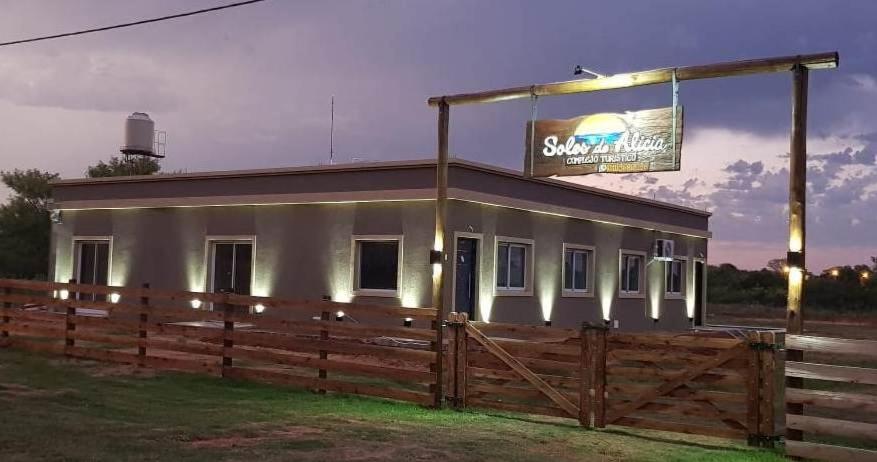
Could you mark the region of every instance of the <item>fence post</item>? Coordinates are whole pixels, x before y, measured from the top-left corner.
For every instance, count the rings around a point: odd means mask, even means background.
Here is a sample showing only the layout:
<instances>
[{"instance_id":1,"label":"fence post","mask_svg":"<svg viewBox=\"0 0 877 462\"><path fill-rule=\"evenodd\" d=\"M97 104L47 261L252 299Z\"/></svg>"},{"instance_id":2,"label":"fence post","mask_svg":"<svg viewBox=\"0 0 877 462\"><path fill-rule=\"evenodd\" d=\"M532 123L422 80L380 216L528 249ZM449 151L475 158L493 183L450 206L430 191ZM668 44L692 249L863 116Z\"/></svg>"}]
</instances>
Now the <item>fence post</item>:
<instances>
[{"instance_id":1,"label":"fence post","mask_svg":"<svg viewBox=\"0 0 877 462\"><path fill-rule=\"evenodd\" d=\"M321 314L321 319L324 325L322 330L320 332L320 340L324 343L328 341L329 337L329 332L326 327L325 324L329 322L330 318L330 311L323 311ZM319 379L327 379L327 369L319 369L318 374ZM328 360L328 354L326 350L319 350L319 356L320 360ZM326 390L321 388L317 390L319 394L325 394Z\"/></svg>"},{"instance_id":2,"label":"fence post","mask_svg":"<svg viewBox=\"0 0 877 462\"><path fill-rule=\"evenodd\" d=\"M458 357L458 338L460 334L458 323L458 312L450 312L448 315L446 325L448 329L448 333L447 370L447 391L450 395L448 399L455 408L457 407L459 394L459 372L457 363Z\"/></svg>"},{"instance_id":3,"label":"fence post","mask_svg":"<svg viewBox=\"0 0 877 462\"><path fill-rule=\"evenodd\" d=\"M9 336L9 332L6 328L10 322L10 318L8 315L8 310L12 307L12 303L8 300L11 295L11 290L8 286L3 289L3 293L5 298L3 304L4 311L2 318L2 328L0 328L0 346L4 346Z\"/></svg>"},{"instance_id":4,"label":"fence post","mask_svg":"<svg viewBox=\"0 0 877 462\"><path fill-rule=\"evenodd\" d=\"M223 340L221 376L226 377L229 371L227 371L233 367L233 352L232 352L234 344L234 317L233 306L228 303L227 296L224 296L224 302L223 319L224 323Z\"/></svg>"},{"instance_id":5,"label":"fence post","mask_svg":"<svg viewBox=\"0 0 877 462\"><path fill-rule=\"evenodd\" d=\"M760 333L755 331L751 331L747 333L747 340L749 348L747 358L748 367L746 380L747 400L747 431L748 435L747 442L749 446L758 446L762 436L760 432L761 388L761 382L760 378L761 372L761 340Z\"/></svg>"},{"instance_id":6,"label":"fence post","mask_svg":"<svg viewBox=\"0 0 877 462\"><path fill-rule=\"evenodd\" d=\"M66 302L66 312L65 319L66 323L65 330L65 355L69 355L70 351L69 350L75 346L75 340L72 335L75 330L75 319L72 318L76 313L76 308L72 305L71 301L77 299L77 292L68 289L68 296ZM76 279L70 279L68 284L76 284Z\"/></svg>"},{"instance_id":7,"label":"fence post","mask_svg":"<svg viewBox=\"0 0 877 462\"><path fill-rule=\"evenodd\" d=\"M138 365L142 367L146 366L147 342L148 314L149 297L146 296L146 292L150 287L150 283L143 283L141 288L145 291L141 294L140 301L141 307L139 316L138 347Z\"/></svg>"},{"instance_id":8,"label":"fence post","mask_svg":"<svg viewBox=\"0 0 877 462\"><path fill-rule=\"evenodd\" d=\"M760 388L759 413L760 419L759 428L759 432L763 439L763 444L767 447L773 447L775 434L775 410L774 401L776 396L775 392L776 380L776 356L777 352L776 333L772 332L762 332L760 335L761 341L765 348L761 350L760 366L760 372L761 384Z\"/></svg>"},{"instance_id":9,"label":"fence post","mask_svg":"<svg viewBox=\"0 0 877 462\"><path fill-rule=\"evenodd\" d=\"M597 326L592 329L596 338L595 342L596 346L595 357L595 372L593 376L593 386L595 391L594 398L594 412L595 428L606 428L606 405L608 396L606 391L607 361L608 350L607 349L607 340L608 326Z\"/></svg>"},{"instance_id":10,"label":"fence post","mask_svg":"<svg viewBox=\"0 0 877 462\"><path fill-rule=\"evenodd\" d=\"M596 372L596 336L589 323L583 321L580 331L580 342L581 346L580 361L579 420L580 425L590 429L594 427L593 410L594 399L596 392L594 385L594 380Z\"/></svg>"},{"instance_id":11,"label":"fence post","mask_svg":"<svg viewBox=\"0 0 877 462\"><path fill-rule=\"evenodd\" d=\"M458 331L457 343L457 362L459 387L457 399L459 408L465 408L467 405L468 369L468 332L466 328L469 322L468 313L461 313L460 323L457 327Z\"/></svg>"}]
</instances>

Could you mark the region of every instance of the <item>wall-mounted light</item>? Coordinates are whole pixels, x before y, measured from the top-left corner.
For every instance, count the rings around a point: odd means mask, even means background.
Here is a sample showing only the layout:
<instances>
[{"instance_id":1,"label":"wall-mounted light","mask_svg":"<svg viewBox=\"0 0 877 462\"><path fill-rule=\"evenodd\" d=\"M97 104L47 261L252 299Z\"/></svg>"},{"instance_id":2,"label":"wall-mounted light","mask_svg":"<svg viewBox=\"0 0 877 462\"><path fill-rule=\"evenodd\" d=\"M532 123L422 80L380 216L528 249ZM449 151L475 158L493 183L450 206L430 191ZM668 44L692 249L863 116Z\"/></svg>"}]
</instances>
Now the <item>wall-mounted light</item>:
<instances>
[{"instance_id":1,"label":"wall-mounted light","mask_svg":"<svg viewBox=\"0 0 877 462\"><path fill-rule=\"evenodd\" d=\"M112 293L109 295L109 299L111 303L118 303L120 299L120 294L118 293Z\"/></svg>"},{"instance_id":2,"label":"wall-mounted light","mask_svg":"<svg viewBox=\"0 0 877 462\"><path fill-rule=\"evenodd\" d=\"M403 326L406 327L412 327L413 318L407 317L403 319Z\"/></svg>"},{"instance_id":3,"label":"wall-mounted light","mask_svg":"<svg viewBox=\"0 0 877 462\"><path fill-rule=\"evenodd\" d=\"M260 314L264 312L266 307L262 304L261 303L255 305L254 308L255 313Z\"/></svg>"},{"instance_id":4,"label":"wall-mounted light","mask_svg":"<svg viewBox=\"0 0 877 462\"><path fill-rule=\"evenodd\" d=\"M58 293L58 298L62 300L67 300L69 296L69 291L65 289L61 289Z\"/></svg>"},{"instance_id":5,"label":"wall-mounted light","mask_svg":"<svg viewBox=\"0 0 877 462\"><path fill-rule=\"evenodd\" d=\"M838 277L840 273L838 269L836 268L834 268L830 270L830 274L831 276L836 278Z\"/></svg>"},{"instance_id":6,"label":"wall-mounted light","mask_svg":"<svg viewBox=\"0 0 877 462\"><path fill-rule=\"evenodd\" d=\"M335 316L335 320L338 321L342 321L345 315L346 314L342 311L337 311Z\"/></svg>"},{"instance_id":7,"label":"wall-mounted light","mask_svg":"<svg viewBox=\"0 0 877 462\"><path fill-rule=\"evenodd\" d=\"M804 269L804 256L803 252L797 251L788 251L787 254L786 264L788 265L783 270L788 273L793 269Z\"/></svg>"},{"instance_id":8,"label":"wall-mounted light","mask_svg":"<svg viewBox=\"0 0 877 462\"><path fill-rule=\"evenodd\" d=\"M202 301L201 300L196 298L197 299L192 299L190 302L191 307L194 309L200 309L202 305Z\"/></svg>"},{"instance_id":9,"label":"wall-mounted light","mask_svg":"<svg viewBox=\"0 0 877 462\"><path fill-rule=\"evenodd\" d=\"M544 326L547 327L551 327L552 323L552 321L550 320L545 320L544 322Z\"/></svg>"}]
</instances>

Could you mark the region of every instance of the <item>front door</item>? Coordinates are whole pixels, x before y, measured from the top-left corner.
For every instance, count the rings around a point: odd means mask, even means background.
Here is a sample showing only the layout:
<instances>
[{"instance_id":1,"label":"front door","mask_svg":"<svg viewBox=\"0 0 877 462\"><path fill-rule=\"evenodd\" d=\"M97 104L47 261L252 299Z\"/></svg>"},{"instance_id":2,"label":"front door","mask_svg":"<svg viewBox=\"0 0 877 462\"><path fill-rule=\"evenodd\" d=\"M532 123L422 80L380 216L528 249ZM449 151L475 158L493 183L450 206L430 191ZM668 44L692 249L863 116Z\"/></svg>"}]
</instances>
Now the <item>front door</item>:
<instances>
[{"instance_id":1,"label":"front door","mask_svg":"<svg viewBox=\"0 0 877 462\"><path fill-rule=\"evenodd\" d=\"M703 313L704 309L703 302L704 304L704 292L705 288L704 281L704 268L705 264L699 261L695 263L695 301L694 305L695 309L694 314L695 318L694 321L696 326L700 326L704 325Z\"/></svg>"},{"instance_id":2,"label":"front door","mask_svg":"<svg viewBox=\"0 0 877 462\"><path fill-rule=\"evenodd\" d=\"M108 285L109 259L109 241L76 241L75 249L77 261L76 272L76 278L79 283L93 285ZM85 300L103 301L105 298L105 294L79 293L78 298Z\"/></svg>"},{"instance_id":3,"label":"front door","mask_svg":"<svg viewBox=\"0 0 877 462\"><path fill-rule=\"evenodd\" d=\"M211 286L211 291L221 293L233 293L241 295L250 295L251 291L252 265L252 242L248 241L228 242L217 241L212 244L213 262Z\"/></svg>"},{"instance_id":4,"label":"front door","mask_svg":"<svg viewBox=\"0 0 877 462\"><path fill-rule=\"evenodd\" d=\"M470 319L475 320L475 307L477 295L477 273L478 269L477 260L478 240L474 238L462 238L457 238L456 253L455 306L455 311L463 313L468 313Z\"/></svg>"}]
</instances>

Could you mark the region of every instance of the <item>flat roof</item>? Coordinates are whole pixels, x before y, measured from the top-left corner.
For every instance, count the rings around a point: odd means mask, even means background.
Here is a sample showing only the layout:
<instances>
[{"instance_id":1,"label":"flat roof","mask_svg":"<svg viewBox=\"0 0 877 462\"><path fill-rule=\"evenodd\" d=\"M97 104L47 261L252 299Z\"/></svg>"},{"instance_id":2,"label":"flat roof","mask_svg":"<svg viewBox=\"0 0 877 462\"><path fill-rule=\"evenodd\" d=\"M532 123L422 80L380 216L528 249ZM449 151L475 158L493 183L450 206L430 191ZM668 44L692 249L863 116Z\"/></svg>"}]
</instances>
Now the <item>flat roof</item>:
<instances>
[{"instance_id":1,"label":"flat roof","mask_svg":"<svg viewBox=\"0 0 877 462\"><path fill-rule=\"evenodd\" d=\"M54 209L101 209L187 206L249 205L390 200L429 200L435 198L435 160L407 160L261 169L52 180ZM449 198L577 217L625 225L707 236L710 212L551 178L527 178L521 172L452 157L449 161Z\"/></svg>"}]
</instances>

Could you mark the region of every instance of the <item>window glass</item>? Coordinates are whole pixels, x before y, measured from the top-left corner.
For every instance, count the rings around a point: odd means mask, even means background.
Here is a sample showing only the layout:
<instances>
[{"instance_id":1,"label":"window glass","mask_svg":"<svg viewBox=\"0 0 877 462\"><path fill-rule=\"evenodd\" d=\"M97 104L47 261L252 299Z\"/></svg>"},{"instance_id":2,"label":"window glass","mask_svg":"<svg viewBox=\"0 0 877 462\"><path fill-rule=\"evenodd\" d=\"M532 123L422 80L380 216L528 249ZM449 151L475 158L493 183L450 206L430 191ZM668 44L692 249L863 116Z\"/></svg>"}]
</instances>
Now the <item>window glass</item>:
<instances>
[{"instance_id":1,"label":"window glass","mask_svg":"<svg viewBox=\"0 0 877 462\"><path fill-rule=\"evenodd\" d=\"M399 241L357 241L359 255L358 275L359 289L388 290L397 290L398 282L398 259Z\"/></svg>"},{"instance_id":2,"label":"window glass","mask_svg":"<svg viewBox=\"0 0 877 462\"><path fill-rule=\"evenodd\" d=\"M508 270L509 266L508 257L509 245L505 243L498 244L497 257L497 273L496 277L497 283L497 287L504 288L508 288Z\"/></svg>"},{"instance_id":3,"label":"window glass","mask_svg":"<svg viewBox=\"0 0 877 462\"><path fill-rule=\"evenodd\" d=\"M525 286L525 271L526 261L525 263L526 254L524 246L510 246L509 265L509 287L523 289Z\"/></svg>"},{"instance_id":4,"label":"window glass","mask_svg":"<svg viewBox=\"0 0 877 462\"><path fill-rule=\"evenodd\" d=\"M573 249L565 251L564 260L564 289L568 290L583 291L589 290L588 285L588 272L591 251L580 249Z\"/></svg>"},{"instance_id":5,"label":"window glass","mask_svg":"<svg viewBox=\"0 0 877 462\"><path fill-rule=\"evenodd\" d=\"M642 268L642 256L636 255L622 254L621 277L621 292L637 293L640 292L640 279Z\"/></svg>"},{"instance_id":6,"label":"window glass","mask_svg":"<svg viewBox=\"0 0 877 462\"><path fill-rule=\"evenodd\" d=\"M504 289L525 289L527 277L527 254L529 246L522 244L499 242L497 246L497 272L496 276L497 288Z\"/></svg>"},{"instance_id":7,"label":"window glass","mask_svg":"<svg viewBox=\"0 0 877 462\"><path fill-rule=\"evenodd\" d=\"M667 293L680 294L682 290L682 283L684 270L683 261L679 260L676 260L666 263L666 286L665 288Z\"/></svg>"}]
</instances>

